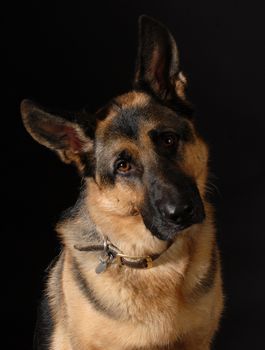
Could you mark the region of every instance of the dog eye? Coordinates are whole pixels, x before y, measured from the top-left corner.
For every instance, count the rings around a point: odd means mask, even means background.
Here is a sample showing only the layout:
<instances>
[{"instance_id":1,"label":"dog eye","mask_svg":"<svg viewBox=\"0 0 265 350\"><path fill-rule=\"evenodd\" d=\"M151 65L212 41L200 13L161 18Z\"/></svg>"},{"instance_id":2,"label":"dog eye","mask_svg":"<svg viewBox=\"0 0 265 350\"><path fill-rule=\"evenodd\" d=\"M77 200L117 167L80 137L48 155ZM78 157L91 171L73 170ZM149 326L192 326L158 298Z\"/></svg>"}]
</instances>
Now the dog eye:
<instances>
[{"instance_id":1,"label":"dog eye","mask_svg":"<svg viewBox=\"0 0 265 350\"><path fill-rule=\"evenodd\" d=\"M125 173L131 170L131 165L129 161L123 160L119 160L116 164L116 168L117 172L121 173Z\"/></svg>"},{"instance_id":2,"label":"dog eye","mask_svg":"<svg viewBox=\"0 0 265 350\"><path fill-rule=\"evenodd\" d=\"M164 147L169 148L173 147L177 145L178 139L177 135L173 133L168 133L168 132L160 135L162 144Z\"/></svg>"}]
</instances>

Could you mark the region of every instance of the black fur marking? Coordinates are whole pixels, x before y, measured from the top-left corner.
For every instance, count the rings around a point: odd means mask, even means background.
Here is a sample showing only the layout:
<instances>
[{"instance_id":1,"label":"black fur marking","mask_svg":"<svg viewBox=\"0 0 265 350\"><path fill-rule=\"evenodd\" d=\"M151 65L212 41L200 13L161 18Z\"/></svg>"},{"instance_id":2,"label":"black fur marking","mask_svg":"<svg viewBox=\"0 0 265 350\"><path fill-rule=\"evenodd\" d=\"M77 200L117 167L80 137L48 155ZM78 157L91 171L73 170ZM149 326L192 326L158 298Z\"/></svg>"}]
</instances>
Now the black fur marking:
<instances>
[{"instance_id":1,"label":"black fur marking","mask_svg":"<svg viewBox=\"0 0 265 350\"><path fill-rule=\"evenodd\" d=\"M193 141L194 139L193 135L188 124L185 121L181 120L181 122L175 123L176 124L171 126L176 130L169 130L162 125L162 122L160 127L160 125L159 125L153 130L149 131L149 134L154 141L156 140L156 136L158 136L163 133L169 131L167 132L172 132L176 134L180 139L187 142L189 141Z\"/></svg>"},{"instance_id":2,"label":"black fur marking","mask_svg":"<svg viewBox=\"0 0 265 350\"><path fill-rule=\"evenodd\" d=\"M85 177L94 177L95 175L95 160L94 155L90 155L86 153L84 153L80 155L80 159L84 167L82 174Z\"/></svg>"},{"instance_id":3,"label":"black fur marking","mask_svg":"<svg viewBox=\"0 0 265 350\"><path fill-rule=\"evenodd\" d=\"M209 292L212 288L214 284L217 270L218 253L216 247L214 247L212 251L212 254L210 264L206 273L202 280L198 282L198 283L194 288L191 294L191 298L196 300L199 297L204 295Z\"/></svg>"},{"instance_id":4,"label":"black fur marking","mask_svg":"<svg viewBox=\"0 0 265 350\"><path fill-rule=\"evenodd\" d=\"M155 152L159 155L164 157L166 161L164 165L167 167L167 163L169 164L170 161L176 162L176 161L181 159L182 154L179 152L179 148L180 142L194 142L194 137L190 128L187 122L182 118L179 121L178 125L171 129L166 129L162 126L148 132L149 135L154 144ZM174 147L167 147L163 144L163 140L162 136L166 133L170 133L175 135L175 139L176 141Z\"/></svg>"},{"instance_id":5,"label":"black fur marking","mask_svg":"<svg viewBox=\"0 0 265 350\"><path fill-rule=\"evenodd\" d=\"M139 121L143 113L143 110L139 108L132 107L127 109L122 109L120 113L116 116L112 123L107 130L108 137L116 136L118 135L119 137L123 136L127 137L131 139L137 139L138 135L138 131Z\"/></svg>"},{"instance_id":6,"label":"black fur marking","mask_svg":"<svg viewBox=\"0 0 265 350\"><path fill-rule=\"evenodd\" d=\"M171 147L166 147L163 145L163 141L161 137L161 136L163 133L164 132L159 130L155 129L157 130L151 130L149 133L149 135L154 144L155 150L158 155L166 157L166 159L169 163L169 161L174 161L174 163L177 159L177 155L179 140L177 140L176 145L175 145ZM174 133L178 139L179 139L178 135L175 133Z\"/></svg>"},{"instance_id":7,"label":"black fur marking","mask_svg":"<svg viewBox=\"0 0 265 350\"><path fill-rule=\"evenodd\" d=\"M186 142L194 142L194 136L191 130L190 126L186 120L182 120L178 127L178 131L177 132L181 140L185 141Z\"/></svg>"},{"instance_id":8,"label":"black fur marking","mask_svg":"<svg viewBox=\"0 0 265 350\"><path fill-rule=\"evenodd\" d=\"M119 314L115 311L117 310L112 310L102 304L102 303L97 297L94 290L92 288L89 284L88 282L83 275L79 265L76 259L73 256L72 267L73 276L78 287L83 294L96 311L98 311L104 315L109 317L113 319L120 319Z\"/></svg>"},{"instance_id":9,"label":"black fur marking","mask_svg":"<svg viewBox=\"0 0 265 350\"><path fill-rule=\"evenodd\" d=\"M100 178L102 183L106 185L114 186L115 182L115 175L113 171L112 173L112 171L108 169L106 170L107 169L102 169L100 172Z\"/></svg>"}]
</instances>

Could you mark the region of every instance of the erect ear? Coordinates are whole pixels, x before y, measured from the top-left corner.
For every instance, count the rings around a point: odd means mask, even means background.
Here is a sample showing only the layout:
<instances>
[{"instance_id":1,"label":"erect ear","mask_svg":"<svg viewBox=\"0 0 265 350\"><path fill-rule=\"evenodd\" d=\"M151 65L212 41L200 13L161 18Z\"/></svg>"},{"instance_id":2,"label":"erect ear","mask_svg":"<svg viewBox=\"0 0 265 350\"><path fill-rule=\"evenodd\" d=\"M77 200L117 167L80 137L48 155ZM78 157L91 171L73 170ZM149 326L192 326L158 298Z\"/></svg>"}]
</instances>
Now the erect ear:
<instances>
[{"instance_id":1,"label":"erect ear","mask_svg":"<svg viewBox=\"0 0 265 350\"><path fill-rule=\"evenodd\" d=\"M136 64L136 71L134 83L135 87L140 89L147 90L154 94L162 100L172 100L177 96L182 99L185 99L184 91L186 83L186 79L179 69L179 59L177 46L173 37L167 28L157 21L147 16L144 15L139 18L139 41L138 54Z\"/></svg>"},{"instance_id":2,"label":"erect ear","mask_svg":"<svg viewBox=\"0 0 265 350\"><path fill-rule=\"evenodd\" d=\"M55 151L65 163L74 163L82 174L86 169L88 161L93 149L93 140L85 134L84 129L77 123L69 121L59 116L50 114L29 100L23 100L21 104L21 112L24 125L26 129L37 142Z\"/></svg>"}]
</instances>

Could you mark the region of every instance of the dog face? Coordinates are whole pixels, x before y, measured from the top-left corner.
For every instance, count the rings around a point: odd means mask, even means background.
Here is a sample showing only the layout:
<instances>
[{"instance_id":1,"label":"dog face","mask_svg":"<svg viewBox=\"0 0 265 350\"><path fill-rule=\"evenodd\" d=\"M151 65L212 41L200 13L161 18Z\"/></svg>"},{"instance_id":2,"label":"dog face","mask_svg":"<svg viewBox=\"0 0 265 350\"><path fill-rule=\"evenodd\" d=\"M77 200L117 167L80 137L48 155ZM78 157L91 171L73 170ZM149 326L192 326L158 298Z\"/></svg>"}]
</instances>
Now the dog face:
<instances>
[{"instance_id":1,"label":"dog face","mask_svg":"<svg viewBox=\"0 0 265 350\"><path fill-rule=\"evenodd\" d=\"M63 161L75 164L86 181L87 187L87 207L96 222L101 217L97 225L106 228L118 221L122 226L134 225L144 225L148 232L162 240L171 240L182 230L194 224L202 222L205 216L203 201L207 172L207 146L197 134L190 116L190 108L185 98L184 92L186 81L179 68L177 49L174 39L166 28L159 23L144 16L140 18L139 35L139 47L134 84L134 90L126 94L116 97L92 116L82 113L73 113L71 120L53 115L27 100L23 101L21 108L24 124L35 140L57 152Z\"/></svg>"}]
</instances>

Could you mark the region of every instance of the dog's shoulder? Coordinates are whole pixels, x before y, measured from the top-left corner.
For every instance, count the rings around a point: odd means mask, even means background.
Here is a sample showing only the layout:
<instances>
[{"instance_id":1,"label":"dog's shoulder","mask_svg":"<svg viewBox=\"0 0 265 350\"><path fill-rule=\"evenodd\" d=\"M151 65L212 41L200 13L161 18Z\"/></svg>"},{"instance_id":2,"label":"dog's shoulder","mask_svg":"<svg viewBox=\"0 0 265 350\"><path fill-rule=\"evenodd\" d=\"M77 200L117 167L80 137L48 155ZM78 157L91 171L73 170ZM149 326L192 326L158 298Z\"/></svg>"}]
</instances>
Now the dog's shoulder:
<instances>
[{"instance_id":1,"label":"dog's shoulder","mask_svg":"<svg viewBox=\"0 0 265 350\"><path fill-rule=\"evenodd\" d=\"M39 303L37 313L37 320L34 333L33 346L33 350L48 350L50 347L50 343L51 339L54 329L55 325L49 293L46 291L44 291ZM57 270L62 270L63 260L64 255L62 251L59 255L54 258L46 270L45 284L48 282L52 273Z\"/></svg>"}]
</instances>

